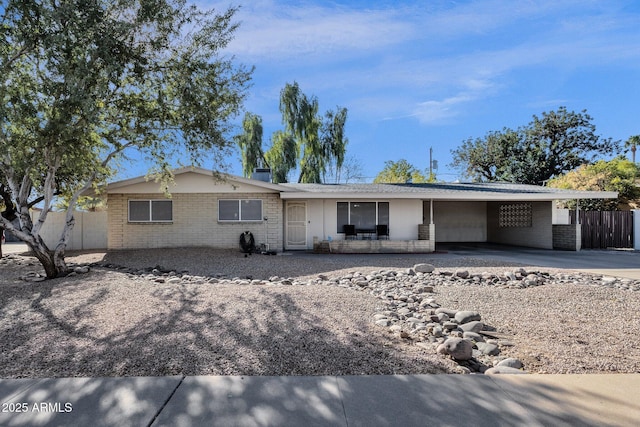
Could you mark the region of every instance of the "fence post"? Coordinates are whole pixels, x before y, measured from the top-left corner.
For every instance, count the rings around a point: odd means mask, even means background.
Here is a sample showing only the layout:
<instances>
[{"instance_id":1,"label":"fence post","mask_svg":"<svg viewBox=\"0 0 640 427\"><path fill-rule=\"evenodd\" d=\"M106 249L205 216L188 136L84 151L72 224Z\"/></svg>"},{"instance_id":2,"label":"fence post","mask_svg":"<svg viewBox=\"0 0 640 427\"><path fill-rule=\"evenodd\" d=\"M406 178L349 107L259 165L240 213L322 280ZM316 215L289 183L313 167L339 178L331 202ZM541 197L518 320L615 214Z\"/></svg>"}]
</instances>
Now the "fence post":
<instances>
[{"instance_id":1,"label":"fence post","mask_svg":"<svg viewBox=\"0 0 640 427\"><path fill-rule=\"evenodd\" d=\"M640 210L636 209L637 210L632 210L633 214L633 248L636 250L640 250Z\"/></svg>"}]
</instances>

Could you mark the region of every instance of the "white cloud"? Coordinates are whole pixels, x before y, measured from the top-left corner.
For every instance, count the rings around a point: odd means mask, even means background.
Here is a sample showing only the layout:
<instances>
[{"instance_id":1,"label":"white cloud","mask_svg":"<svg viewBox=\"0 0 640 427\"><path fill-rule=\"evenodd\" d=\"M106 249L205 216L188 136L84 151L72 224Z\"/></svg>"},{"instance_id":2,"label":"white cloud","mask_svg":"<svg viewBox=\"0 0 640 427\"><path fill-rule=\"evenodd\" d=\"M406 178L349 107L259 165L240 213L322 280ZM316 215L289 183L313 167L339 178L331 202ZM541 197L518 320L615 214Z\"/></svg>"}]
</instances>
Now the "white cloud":
<instances>
[{"instance_id":1,"label":"white cloud","mask_svg":"<svg viewBox=\"0 0 640 427\"><path fill-rule=\"evenodd\" d=\"M411 116L416 117L422 124L437 124L457 116L460 113L459 108L464 105L477 99L477 97L469 94L458 94L458 95L440 100L431 100L418 103Z\"/></svg>"},{"instance_id":2,"label":"white cloud","mask_svg":"<svg viewBox=\"0 0 640 427\"><path fill-rule=\"evenodd\" d=\"M363 51L377 50L406 40L411 37L415 29L404 21L399 13L392 9L355 9L336 7L331 8L308 4L291 6L273 1L252 2L241 8L237 16L241 23L240 29L227 49L241 58L268 60L294 59L302 61L318 57L330 60L330 55L345 55Z\"/></svg>"},{"instance_id":3,"label":"white cloud","mask_svg":"<svg viewBox=\"0 0 640 427\"><path fill-rule=\"evenodd\" d=\"M352 107L377 119L385 117L415 117L422 122L432 124L453 119L472 103L496 96L510 84L527 85L519 72L541 67L566 71L569 76L572 70L619 62L627 67L640 59L640 36L634 23L638 17L620 12L616 1L569 0L560 2L554 0L534 1L487 0L464 2L418 2L393 8L376 6L374 1L368 8L354 8L310 2L290 4L274 0L258 0L243 6L238 15L242 24L229 48L242 62L255 63L259 72L266 69L273 86L268 93L275 99L283 83L293 76L310 93L334 92L351 98L338 101L353 111Z\"/></svg>"}]
</instances>

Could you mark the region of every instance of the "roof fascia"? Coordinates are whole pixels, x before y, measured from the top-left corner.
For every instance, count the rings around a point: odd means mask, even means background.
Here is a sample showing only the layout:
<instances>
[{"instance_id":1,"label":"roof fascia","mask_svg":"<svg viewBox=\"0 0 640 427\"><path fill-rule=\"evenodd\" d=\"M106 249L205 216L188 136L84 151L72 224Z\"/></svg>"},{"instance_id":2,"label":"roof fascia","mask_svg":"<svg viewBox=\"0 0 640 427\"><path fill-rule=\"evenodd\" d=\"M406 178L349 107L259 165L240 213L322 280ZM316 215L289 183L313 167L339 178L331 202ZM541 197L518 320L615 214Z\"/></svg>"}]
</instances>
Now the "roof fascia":
<instances>
[{"instance_id":1,"label":"roof fascia","mask_svg":"<svg viewBox=\"0 0 640 427\"><path fill-rule=\"evenodd\" d=\"M280 192L287 192L292 191L291 189L280 185L257 180L250 179L226 173L219 173L219 175L223 181L226 180L245 184ZM132 185L149 182L150 180L144 175L111 183L106 186L106 192L111 193L116 189ZM173 170L173 175L176 176L186 173L195 173L207 176L214 177L214 172L203 168L188 166Z\"/></svg>"},{"instance_id":2,"label":"roof fascia","mask_svg":"<svg viewBox=\"0 0 640 427\"><path fill-rule=\"evenodd\" d=\"M360 192L350 192L346 193L334 192L306 192L293 191L281 194L281 199L386 199L410 199L460 201L545 201L583 199L611 199L619 197L617 192L569 192L524 194L518 193L499 193L466 191L462 192L440 193L397 193L375 192L370 193Z\"/></svg>"}]
</instances>

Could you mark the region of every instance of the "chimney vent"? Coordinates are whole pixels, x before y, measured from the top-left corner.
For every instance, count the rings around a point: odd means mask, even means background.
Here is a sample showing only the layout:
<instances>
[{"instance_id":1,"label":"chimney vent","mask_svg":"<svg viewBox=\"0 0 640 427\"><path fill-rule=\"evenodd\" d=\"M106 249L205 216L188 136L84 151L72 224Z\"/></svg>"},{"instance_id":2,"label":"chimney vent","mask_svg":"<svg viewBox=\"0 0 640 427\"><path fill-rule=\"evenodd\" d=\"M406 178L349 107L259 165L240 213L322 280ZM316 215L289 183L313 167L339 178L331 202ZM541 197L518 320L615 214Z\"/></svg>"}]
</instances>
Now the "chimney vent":
<instances>
[{"instance_id":1,"label":"chimney vent","mask_svg":"<svg viewBox=\"0 0 640 427\"><path fill-rule=\"evenodd\" d=\"M253 173L251 178L255 180L264 181L262 182L272 183L271 169L267 168L256 168Z\"/></svg>"}]
</instances>

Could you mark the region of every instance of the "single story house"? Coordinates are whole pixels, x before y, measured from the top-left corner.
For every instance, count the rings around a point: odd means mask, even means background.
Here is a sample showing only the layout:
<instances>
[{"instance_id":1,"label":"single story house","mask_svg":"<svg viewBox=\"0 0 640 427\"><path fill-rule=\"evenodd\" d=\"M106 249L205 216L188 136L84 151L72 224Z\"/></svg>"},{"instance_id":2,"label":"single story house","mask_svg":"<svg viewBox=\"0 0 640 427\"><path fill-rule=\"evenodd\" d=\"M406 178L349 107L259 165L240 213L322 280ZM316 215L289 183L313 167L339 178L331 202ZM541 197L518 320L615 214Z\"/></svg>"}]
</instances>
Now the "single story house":
<instances>
[{"instance_id":1,"label":"single story house","mask_svg":"<svg viewBox=\"0 0 640 427\"><path fill-rule=\"evenodd\" d=\"M238 249L240 235L247 230L252 233L257 244L272 251L295 250L325 250L333 252L433 252L438 242L486 242L551 249L580 250L580 227L575 225L553 225L552 212L555 199L616 198L618 193L563 190L546 187L500 183L368 184L275 184L262 179L250 179L229 175L215 175L212 171L187 166L175 171L175 182L169 189L170 197L165 196L158 183L139 177L112 183L106 187L108 202L108 249L122 249L203 246Z\"/></svg>"}]
</instances>

